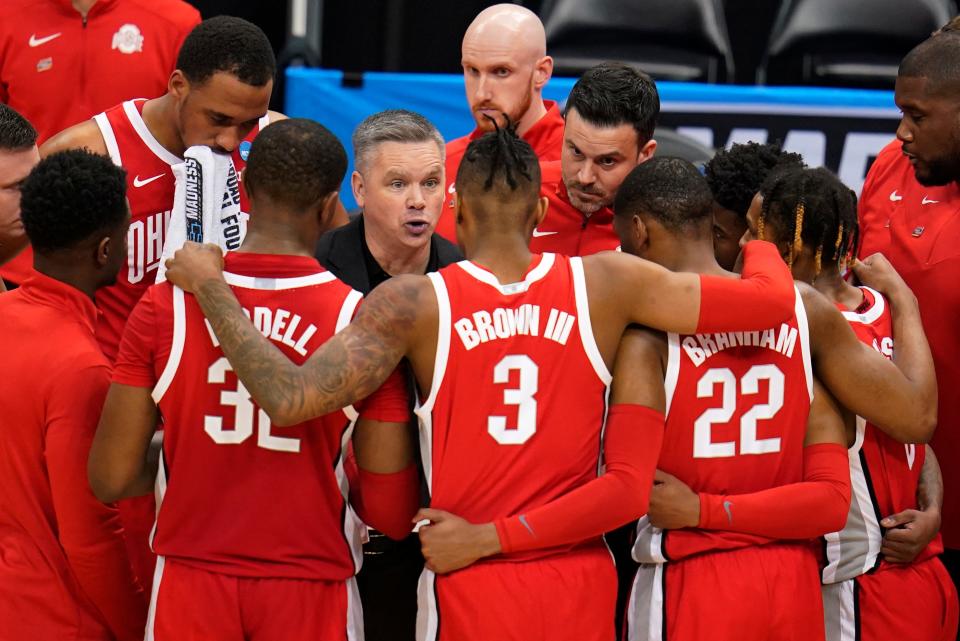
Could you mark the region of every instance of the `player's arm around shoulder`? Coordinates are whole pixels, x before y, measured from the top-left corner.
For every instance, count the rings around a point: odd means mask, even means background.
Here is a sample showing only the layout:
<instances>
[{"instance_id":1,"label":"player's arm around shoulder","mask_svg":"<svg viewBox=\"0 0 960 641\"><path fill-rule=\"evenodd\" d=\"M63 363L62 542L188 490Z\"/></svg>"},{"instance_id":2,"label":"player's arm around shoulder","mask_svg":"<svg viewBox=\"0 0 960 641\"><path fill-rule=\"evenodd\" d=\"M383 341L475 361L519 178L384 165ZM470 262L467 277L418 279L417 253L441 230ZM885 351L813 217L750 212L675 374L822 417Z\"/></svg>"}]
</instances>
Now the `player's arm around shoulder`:
<instances>
[{"instance_id":1,"label":"player's arm around shoulder","mask_svg":"<svg viewBox=\"0 0 960 641\"><path fill-rule=\"evenodd\" d=\"M90 119L67 128L53 136L42 144L39 150L42 159L58 152L70 149L78 149L85 148L94 153L107 155L108 151L100 129L94 120Z\"/></svg>"},{"instance_id":2,"label":"player's arm around shoulder","mask_svg":"<svg viewBox=\"0 0 960 641\"><path fill-rule=\"evenodd\" d=\"M376 289L366 300L353 322L318 348L301 367L293 363L257 329L244 314L233 292L223 279L223 258L219 246L188 243L167 263L169 281L194 295L220 342L222 351L253 398L277 426L293 425L343 408L369 395L383 383L405 355L410 357L419 379L424 366L424 329L437 323L436 300L428 278L424 276L402 276L391 279Z\"/></svg>"},{"instance_id":3,"label":"player's arm around shoulder","mask_svg":"<svg viewBox=\"0 0 960 641\"><path fill-rule=\"evenodd\" d=\"M810 286L798 284L808 320L812 361L816 373L825 386L841 405L874 424L894 438L906 443L926 443L931 439L936 420L936 391L933 391L932 407L926 381L913 381L892 362L875 350L858 340L846 320L835 306Z\"/></svg>"}]
</instances>

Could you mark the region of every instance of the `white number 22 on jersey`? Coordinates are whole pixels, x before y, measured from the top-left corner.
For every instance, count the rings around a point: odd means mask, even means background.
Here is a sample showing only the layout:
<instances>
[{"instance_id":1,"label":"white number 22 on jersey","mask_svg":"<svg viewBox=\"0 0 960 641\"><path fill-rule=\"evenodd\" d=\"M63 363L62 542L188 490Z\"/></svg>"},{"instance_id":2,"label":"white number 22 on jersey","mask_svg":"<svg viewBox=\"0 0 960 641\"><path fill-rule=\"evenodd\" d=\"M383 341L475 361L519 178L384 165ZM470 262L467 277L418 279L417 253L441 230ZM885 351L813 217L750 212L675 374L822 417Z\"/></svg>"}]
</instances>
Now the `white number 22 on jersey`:
<instances>
[{"instance_id":1,"label":"white number 22 on jersey","mask_svg":"<svg viewBox=\"0 0 960 641\"><path fill-rule=\"evenodd\" d=\"M705 410L694 422L694 458L719 458L736 456L737 445L735 441L717 442L712 441L712 425L716 423L726 423L730 421L737 407L737 381L733 372L726 368L713 368L704 373L697 385L697 398L713 398L715 385L721 385L721 406ZM760 380L768 380L768 397L766 403L756 404L740 418L740 454L760 454L778 452L781 444L780 437L757 439L757 421L771 419L779 412L784 402L784 374L776 365L755 365L739 380L740 394L745 395L758 394Z\"/></svg>"},{"instance_id":2,"label":"white number 22 on jersey","mask_svg":"<svg viewBox=\"0 0 960 641\"><path fill-rule=\"evenodd\" d=\"M506 416L487 416L487 431L501 445L519 445L529 440L536 431L537 403L534 397L538 390L538 382L539 370L537 365L528 355L507 355L495 365L493 372L494 384L508 384L511 371L519 371L519 387L505 389L503 393L503 405L517 405L517 427L508 429Z\"/></svg>"},{"instance_id":3,"label":"white number 22 on jersey","mask_svg":"<svg viewBox=\"0 0 960 641\"><path fill-rule=\"evenodd\" d=\"M243 442L253 434L254 426L254 406L244 385L238 380L237 390L224 390L220 392L220 401L223 406L234 406L234 430L223 430L223 417L206 415L204 419L204 430L217 444L238 444ZM268 416L261 408L257 410L257 445L265 449L286 452L300 452L300 439L276 436L270 433L271 423ZM222 357L211 365L208 371L208 384L224 384L226 371L233 371L226 357Z\"/></svg>"}]
</instances>

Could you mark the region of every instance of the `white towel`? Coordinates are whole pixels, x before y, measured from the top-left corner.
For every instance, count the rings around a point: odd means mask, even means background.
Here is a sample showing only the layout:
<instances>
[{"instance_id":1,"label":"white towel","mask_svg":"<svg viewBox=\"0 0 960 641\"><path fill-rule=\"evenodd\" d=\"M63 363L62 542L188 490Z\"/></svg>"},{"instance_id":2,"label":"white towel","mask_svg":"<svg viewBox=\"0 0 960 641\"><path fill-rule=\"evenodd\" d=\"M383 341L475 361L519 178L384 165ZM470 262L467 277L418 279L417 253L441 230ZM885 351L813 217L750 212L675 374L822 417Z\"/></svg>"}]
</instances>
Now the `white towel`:
<instances>
[{"instance_id":1,"label":"white towel","mask_svg":"<svg viewBox=\"0 0 960 641\"><path fill-rule=\"evenodd\" d=\"M230 155L215 153L207 146L192 146L185 151L184 162L172 166L176 183L173 209L164 245L156 280L159 284L165 280L165 261L184 245L187 240L203 243L216 243L225 251L236 250L240 245L246 233L247 215L240 211L239 179Z\"/></svg>"}]
</instances>

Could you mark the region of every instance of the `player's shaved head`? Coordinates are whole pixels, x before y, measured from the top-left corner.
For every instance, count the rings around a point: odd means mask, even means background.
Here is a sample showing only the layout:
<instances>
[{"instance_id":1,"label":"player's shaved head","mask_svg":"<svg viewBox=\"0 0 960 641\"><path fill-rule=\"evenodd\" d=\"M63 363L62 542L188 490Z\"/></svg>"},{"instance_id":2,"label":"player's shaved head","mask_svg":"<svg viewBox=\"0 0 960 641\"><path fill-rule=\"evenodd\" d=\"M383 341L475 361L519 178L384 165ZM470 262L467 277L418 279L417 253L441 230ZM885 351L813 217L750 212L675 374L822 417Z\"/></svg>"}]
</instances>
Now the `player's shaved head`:
<instances>
[{"instance_id":1,"label":"player's shaved head","mask_svg":"<svg viewBox=\"0 0 960 641\"><path fill-rule=\"evenodd\" d=\"M482 50L486 52L499 51L506 53L517 60L534 61L546 55L546 38L543 25L538 16L527 8L514 4L503 3L491 6L481 11L468 27L463 39L463 50L471 49Z\"/></svg>"},{"instance_id":2,"label":"player's shaved head","mask_svg":"<svg viewBox=\"0 0 960 641\"><path fill-rule=\"evenodd\" d=\"M546 53L546 39L543 25L537 15L528 9L514 4L497 4L482 11L469 26L463 38L461 63L464 71L465 88L468 101L478 128L485 131L492 131L494 120L501 127L508 126L508 120L516 126L518 132L521 136L547 112L541 96L543 87L552 75L553 61Z\"/></svg>"},{"instance_id":3,"label":"player's shaved head","mask_svg":"<svg viewBox=\"0 0 960 641\"><path fill-rule=\"evenodd\" d=\"M614 206L615 216L628 218L637 215L655 220L663 227L672 233L685 235L709 233L712 220L712 193L706 180L693 164L680 158L655 157L635 167L625 179L617 193Z\"/></svg>"},{"instance_id":4,"label":"player's shaved head","mask_svg":"<svg viewBox=\"0 0 960 641\"><path fill-rule=\"evenodd\" d=\"M901 78L924 78L928 81L925 89L927 94L947 94L952 96L960 92L960 38L949 32L929 38L910 51L900 64L898 75Z\"/></svg>"}]
</instances>

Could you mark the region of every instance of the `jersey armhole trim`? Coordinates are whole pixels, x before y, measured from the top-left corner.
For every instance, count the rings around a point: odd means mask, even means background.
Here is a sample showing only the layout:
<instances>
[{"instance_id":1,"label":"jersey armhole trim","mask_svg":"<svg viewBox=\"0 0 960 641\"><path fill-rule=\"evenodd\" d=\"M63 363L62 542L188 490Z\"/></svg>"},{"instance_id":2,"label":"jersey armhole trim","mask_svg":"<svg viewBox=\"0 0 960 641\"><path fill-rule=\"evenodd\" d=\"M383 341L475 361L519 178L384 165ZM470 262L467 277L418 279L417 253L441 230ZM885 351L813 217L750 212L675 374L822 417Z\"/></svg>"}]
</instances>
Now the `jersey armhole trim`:
<instances>
[{"instance_id":1,"label":"jersey armhole trim","mask_svg":"<svg viewBox=\"0 0 960 641\"><path fill-rule=\"evenodd\" d=\"M335 327L335 333L342 331L352 320L359 304L363 297L362 293L356 290L351 290L346 297L342 305ZM359 418L359 414L353 405L348 405L342 409L343 412L350 421L355 421Z\"/></svg>"},{"instance_id":2,"label":"jersey armhole trim","mask_svg":"<svg viewBox=\"0 0 960 641\"><path fill-rule=\"evenodd\" d=\"M109 156L116 166L122 166L122 161L116 137L105 111L94 116L93 118L99 129Z\"/></svg>"},{"instance_id":3,"label":"jersey armhole trim","mask_svg":"<svg viewBox=\"0 0 960 641\"><path fill-rule=\"evenodd\" d=\"M158 405L171 384L176 373L183 354L186 330L185 307L184 291L178 287L174 287L172 292L173 300L173 334L170 354L161 376L151 394L154 401Z\"/></svg>"},{"instance_id":4,"label":"jersey armhole trim","mask_svg":"<svg viewBox=\"0 0 960 641\"><path fill-rule=\"evenodd\" d=\"M812 402L813 398L813 373L809 335L808 320L800 291L795 285L795 315L797 322L801 347L805 377L810 401Z\"/></svg>"},{"instance_id":5,"label":"jersey armhole trim","mask_svg":"<svg viewBox=\"0 0 960 641\"><path fill-rule=\"evenodd\" d=\"M665 400L665 416L669 416L672 403L675 393L679 375L680 361L680 350L679 335L675 333L667 333L668 345L668 350L667 363L664 380Z\"/></svg>"},{"instance_id":6,"label":"jersey armhole trim","mask_svg":"<svg viewBox=\"0 0 960 641\"><path fill-rule=\"evenodd\" d=\"M842 311L844 318L851 323L860 323L866 325L872 324L882 317L885 311L886 305L883 295L877 291L869 287L861 286L860 289L870 292L874 299L874 302L869 309L862 313L858 313L854 311Z\"/></svg>"},{"instance_id":7,"label":"jersey armhole trim","mask_svg":"<svg viewBox=\"0 0 960 641\"><path fill-rule=\"evenodd\" d=\"M581 342L585 352L596 374L605 385L610 386L612 377L597 346L590 316L589 303L581 257L572 257L569 259L574 288L574 292Z\"/></svg>"},{"instance_id":8,"label":"jersey armhole trim","mask_svg":"<svg viewBox=\"0 0 960 641\"><path fill-rule=\"evenodd\" d=\"M417 413L430 413L436 400L440 387L444 378L448 360L451 337L451 310L448 292L442 276L436 272L426 274L432 283L437 300L438 310L438 324L436 352L429 395L417 409Z\"/></svg>"},{"instance_id":9,"label":"jersey armhole trim","mask_svg":"<svg viewBox=\"0 0 960 641\"><path fill-rule=\"evenodd\" d=\"M135 131L142 141L151 151L155 155L162 161L171 166L181 163L183 160L173 154L164 147L160 143L150 131L136 106L136 100L130 100L123 103L123 110Z\"/></svg>"}]
</instances>

